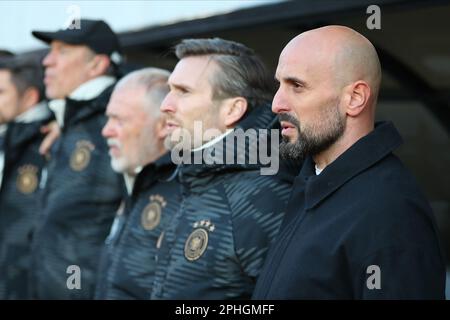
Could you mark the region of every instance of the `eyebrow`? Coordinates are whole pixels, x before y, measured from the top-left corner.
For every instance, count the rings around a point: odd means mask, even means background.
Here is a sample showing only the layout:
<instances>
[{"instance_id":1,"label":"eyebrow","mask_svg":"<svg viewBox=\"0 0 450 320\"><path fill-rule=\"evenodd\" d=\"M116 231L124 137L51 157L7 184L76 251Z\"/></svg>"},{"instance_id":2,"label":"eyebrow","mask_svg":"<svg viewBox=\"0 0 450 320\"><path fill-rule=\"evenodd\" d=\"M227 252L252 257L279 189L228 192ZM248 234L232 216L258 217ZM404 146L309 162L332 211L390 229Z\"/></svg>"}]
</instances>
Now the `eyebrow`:
<instances>
[{"instance_id":1,"label":"eyebrow","mask_svg":"<svg viewBox=\"0 0 450 320\"><path fill-rule=\"evenodd\" d=\"M115 112L112 112L107 110L105 114L107 117L112 118L117 118L118 116L119 115Z\"/></svg>"},{"instance_id":2,"label":"eyebrow","mask_svg":"<svg viewBox=\"0 0 450 320\"><path fill-rule=\"evenodd\" d=\"M300 78L289 76L291 77L284 77L282 80L285 82L299 85L303 87L307 87L308 86L306 82L305 81L300 79Z\"/></svg>"},{"instance_id":3,"label":"eyebrow","mask_svg":"<svg viewBox=\"0 0 450 320\"><path fill-rule=\"evenodd\" d=\"M169 81L169 87L172 87L179 90L181 89L191 91L194 89L186 85L182 84L170 83Z\"/></svg>"}]
</instances>

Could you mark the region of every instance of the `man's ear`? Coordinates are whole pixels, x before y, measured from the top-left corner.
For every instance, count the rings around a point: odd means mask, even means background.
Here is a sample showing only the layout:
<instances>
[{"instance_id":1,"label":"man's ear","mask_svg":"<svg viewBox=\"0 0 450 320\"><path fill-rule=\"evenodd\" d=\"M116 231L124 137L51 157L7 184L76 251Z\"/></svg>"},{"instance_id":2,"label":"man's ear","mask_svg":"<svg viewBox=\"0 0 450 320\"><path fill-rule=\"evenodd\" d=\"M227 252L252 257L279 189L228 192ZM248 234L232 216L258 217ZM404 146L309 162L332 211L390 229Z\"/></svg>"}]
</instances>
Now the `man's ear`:
<instances>
[{"instance_id":1,"label":"man's ear","mask_svg":"<svg viewBox=\"0 0 450 320\"><path fill-rule=\"evenodd\" d=\"M227 100L222 111L223 122L226 128L233 128L238 121L243 117L247 110L248 106L247 100L242 97L236 97L228 99Z\"/></svg>"},{"instance_id":2,"label":"man's ear","mask_svg":"<svg viewBox=\"0 0 450 320\"><path fill-rule=\"evenodd\" d=\"M350 116L355 117L359 115L366 107L371 95L371 90L369 85L364 81L360 80L348 86L347 90L346 113Z\"/></svg>"},{"instance_id":3,"label":"man's ear","mask_svg":"<svg viewBox=\"0 0 450 320\"><path fill-rule=\"evenodd\" d=\"M39 102L39 92L36 88L32 87L26 89L21 98L20 107L20 113L24 112L26 111Z\"/></svg>"},{"instance_id":4,"label":"man's ear","mask_svg":"<svg viewBox=\"0 0 450 320\"><path fill-rule=\"evenodd\" d=\"M111 63L109 58L107 55L103 54L96 54L92 60L89 62L92 64L92 68L90 70L90 76L93 78L100 76L105 74L109 67Z\"/></svg>"}]
</instances>

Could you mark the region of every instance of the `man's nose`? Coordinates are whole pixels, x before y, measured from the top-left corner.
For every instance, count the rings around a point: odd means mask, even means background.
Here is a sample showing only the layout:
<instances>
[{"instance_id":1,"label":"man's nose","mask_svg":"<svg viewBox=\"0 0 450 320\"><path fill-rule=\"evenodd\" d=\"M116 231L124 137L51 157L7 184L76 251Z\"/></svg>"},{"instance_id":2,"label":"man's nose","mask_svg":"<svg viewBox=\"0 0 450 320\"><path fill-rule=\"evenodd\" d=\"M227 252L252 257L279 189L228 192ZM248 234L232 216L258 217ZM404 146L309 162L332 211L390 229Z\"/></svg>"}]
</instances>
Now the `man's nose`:
<instances>
[{"instance_id":1,"label":"man's nose","mask_svg":"<svg viewBox=\"0 0 450 320\"><path fill-rule=\"evenodd\" d=\"M50 51L44 58L42 62L43 66L46 67L50 66L50 65L54 64L54 59L55 61L54 55L52 51Z\"/></svg>"},{"instance_id":2,"label":"man's nose","mask_svg":"<svg viewBox=\"0 0 450 320\"><path fill-rule=\"evenodd\" d=\"M282 92L279 88L273 99L272 106L272 111L277 114L281 113L285 113L290 111L290 108L289 108L287 103L286 102Z\"/></svg>"},{"instance_id":3,"label":"man's nose","mask_svg":"<svg viewBox=\"0 0 450 320\"><path fill-rule=\"evenodd\" d=\"M103 137L108 138L113 136L114 134L114 132L113 127L111 123L111 119L109 119L103 128L101 134L102 132Z\"/></svg>"},{"instance_id":4,"label":"man's nose","mask_svg":"<svg viewBox=\"0 0 450 320\"><path fill-rule=\"evenodd\" d=\"M164 99L161 104L160 108L161 112L170 113L176 112L175 111L175 102L173 98L171 93L169 92Z\"/></svg>"}]
</instances>

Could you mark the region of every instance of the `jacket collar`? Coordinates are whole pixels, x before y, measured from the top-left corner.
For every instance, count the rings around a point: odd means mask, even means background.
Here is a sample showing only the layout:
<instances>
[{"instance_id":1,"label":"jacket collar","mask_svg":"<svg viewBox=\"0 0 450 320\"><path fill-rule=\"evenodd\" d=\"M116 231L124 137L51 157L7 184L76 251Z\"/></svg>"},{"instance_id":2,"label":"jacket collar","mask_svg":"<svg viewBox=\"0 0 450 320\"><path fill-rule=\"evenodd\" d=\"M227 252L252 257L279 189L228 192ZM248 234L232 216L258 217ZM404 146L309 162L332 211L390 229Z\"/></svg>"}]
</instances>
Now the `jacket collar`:
<instances>
[{"instance_id":1,"label":"jacket collar","mask_svg":"<svg viewBox=\"0 0 450 320\"><path fill-rule=\"evenodd\" d=\"M42 101L31 108L25 112L17 116L14 120L14 122L21 123L29 123L37 121L41 121L50 117L50 111L47 106L46 102Z\"/></svg>"},{"instance_id":2,"label":"jacket collar","mask_svg":"<svg viewBox=\"0 0 450 320\"><path fill-rule=\"evenodd\" d=\"M29 110L23 113L17 117L11 122L7 125L6 140L6 148L11 149L19 149L37 136L41 135L40 130L41 126L50 120L51 114L47 107L46 103L42 102L33 107Z\"/></svg>"},{"instance_id":3,"label":"jacket collar","mask_svg":"<svg viewBox=\"0 0 450 320\"><path fill-rule=\"evenodd\" d=\"M221 136L222 138L211 145L210 143L205 147L200 148L190 153L191 160L191 164L181 164L179 170L181 176L190 176L199 177L210 174L212 172L219 172L229 170L244 170L252 168L258 169L262 166L259 160L256 164L248 162L250 151L258 150L258 143L251 143L251 141L257 141L267 143L270 148L270 137L262 137L257 129L271 129L277 122L277 118L271 111L270 106L264 105L254 109L241 120L233 130ZM248 134L252 134L252 139L248 139L244 145L236 145L234 137L237 129L245 130L254 129ZM211 155L211 160L208 164L203 160L205 154ZM234 159L231 164L227 162L227 155L232 154ZM247 159L244 161L237 161L238 156ZM202 164L196 164L196 159L201 160ZM221 161L213 161L213 159L221 159Z\"/></svg>"},{"instance_id":4,"label":"jacket collar","mask_svg":"<svg viewBox=\"0 0 450 320\"><path fill-rule=\"evenodd\" d=\"M110 97L113 90L114 86L110 86L103 91L99 96L94 98L90 100L72 100L68 98L65 111L64 118L65 127L69 127L79 122L98 114L104 115Z\"/></svg>"},{"instance_id":5,"label":"jacket collar","mask_svg":"<svg viewBox=\"0 0 450 320\"><path fill-rule=\"evenodd\" d=\"M315 170L315 165L311 156L307 157L298 177L306 183L305 195L306 205L306 209L311 209L342 186L351 179L391 154L403 142L399 133L391 122L380 122L375 124L375 129L370 133L359 140L323 170L321 174L316 177Z\"/></svg>"},{"instance_id":6,"label":"jacket collar","mask_svg":"<svg viewBox=\"0 0 450 320\"><path fill-rule=\"evenodd\" d=\"M40 133L40 128L45 122L49 121L51 114L45 102L41 102L34 106L29 110L17 116L14 120L7 124L1 125L0 134L2 141L0 151L7 147L8 149L15 148L19 148Z\"/></svg>"},{"instance_id":7,"label":"jacket collar","mask_svg":"<svg viewBox=\"0 0 450 320\"><path fill-rule=\"evenodd\" d=\"M99 96L105 89L109 87L115 83L115 78L110 76L102 76L95 78L86 82L81 85L74 91L69 95L69 99L81 101L86 100L91 100Z\"/></svg>"},{"instance_id":8,"label":"jacket collar","mask_svg":"<svg viewBox=\"0 0 450 320\"><path fill-rule=\"evenodd\" d=\"M19 122L12 122L8 124L8 129L5 137L4 150L6 155L5 162L5 166L9 166L11 164L16 162L29 148L29 146L34 140L42 138L41 127L49 121L50 117L40 120L27 123Z\"/></svg>"},{"instance_id":9,"label":"jacket collar","mask_svg":"<svg viewBox=\"0 0 450 320\"><path fill-rule=\"evenodd\" d=\"M226 132L215 138L210 141L207 142L201 146L192 150L192 152L197 152L201 150L203 150L212 146L213 146L220 141L221 141L228 135L233 132L233 129L227 129Z\"/></svg>"},{"instance_id":10,"label":"jacket collar","mask_svg":"<svg viewBox=\"0 0 450 320\"><path fill-rule=\"evenodd\" d=\"M102 94L106 89L111 87L115 82L115 78L108 76L101 76L86 82L73 91L66 99L61 99L51 100L49 103L49 107L54 113L59 126L62 128L67 122L67 115L66 108L68 104L82 105L92 101L93 100L102 95Z\"/></svg>"},{"instance_id":11,"label":"jacket collar","mask_svg":"<svg viewBox=\"0 0 450 320\"><path fill-rule=\"evenodd\" d=\"M170 158L170 153L166 153L154 162L147 165L143 167L141 171L137 175L134 184L133 188L132 195L136 195L143 191L148 189L155 183L166 180L175 170L175 166L172 162Z\"/></svg>"}]
</instances>

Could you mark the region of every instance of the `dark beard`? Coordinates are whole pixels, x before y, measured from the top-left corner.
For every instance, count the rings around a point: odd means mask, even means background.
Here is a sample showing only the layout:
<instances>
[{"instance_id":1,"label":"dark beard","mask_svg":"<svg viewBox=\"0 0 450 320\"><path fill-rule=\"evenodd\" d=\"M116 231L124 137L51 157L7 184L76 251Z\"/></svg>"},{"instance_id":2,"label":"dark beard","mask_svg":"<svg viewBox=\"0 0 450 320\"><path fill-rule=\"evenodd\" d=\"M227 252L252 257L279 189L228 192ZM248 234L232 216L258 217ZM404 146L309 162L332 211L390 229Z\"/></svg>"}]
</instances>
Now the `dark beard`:
<instances>
[{"instance_id":1,"label":"dark beard","mask_svg":"<svg viewBox=\"0 0 450 320\"><path fill-rule=\"evenodd\" d=\"M324 119L328 128L324 133L320 132L309 132L310 130L300 131L300 121L290 114L279 114L279 121L287 121L294 125L298 133L298 137L296 141L290 142L288 137L282 137L282 141L279 148L280 152L280 156L284 159L303 160L308 155L313 156L322 152L327 149L332 145L343 135L345 128L345 120L340 116L337 107L332 111L327 111L327 119Z\"/></svg>"}]
</instances>

